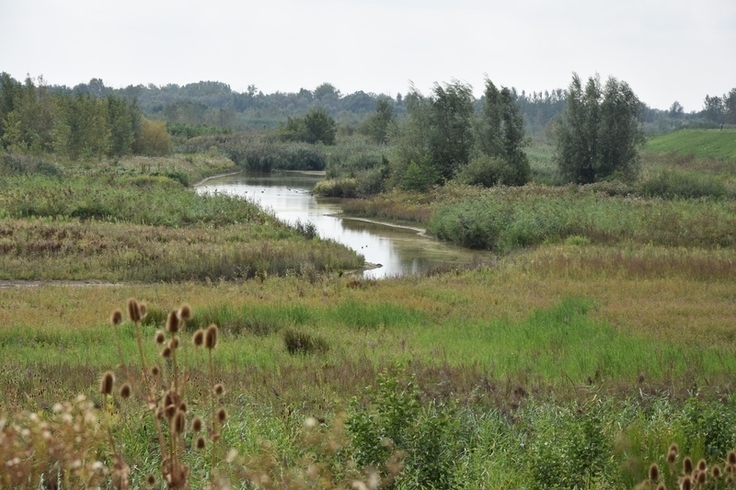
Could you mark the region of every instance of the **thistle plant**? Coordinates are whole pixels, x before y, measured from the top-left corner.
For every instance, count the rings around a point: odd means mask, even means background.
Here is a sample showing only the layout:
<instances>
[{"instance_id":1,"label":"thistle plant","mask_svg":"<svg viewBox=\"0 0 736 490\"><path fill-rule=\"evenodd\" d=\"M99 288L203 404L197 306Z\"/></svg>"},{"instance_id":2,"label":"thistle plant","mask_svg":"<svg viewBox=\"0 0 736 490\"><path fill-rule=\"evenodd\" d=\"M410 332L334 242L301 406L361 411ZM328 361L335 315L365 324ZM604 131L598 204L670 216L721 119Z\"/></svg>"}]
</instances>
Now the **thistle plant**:
<instances>
[{"instance_id":1,"label":"thistle plant","mask_svg":"<svg viewBox=\"0 0 736 490\"><path fill-rule=\"evenodd\" d=\"M120 389L119 396L126 400L135 391L142 397L145 410L152 419L161 455L161 479L169 489L181 489L190 487L189 469L185 463L187 449L185 445L184 436L189 427L194 433L200 433L204 427L203 419L190 415L185 398L186 389L191 378L187 343L181 339L186 331L186 322L192 318L191 307L185 304L178 309L169 312L163 329L156 332L153 338L160 354L153 362L146 357L141 323L146 315L146 306L132 297L127 304L128 316L134 327L140 366L140 377L135 374L122 358L122 350L118 348L122 368L128 380ZM215 375L213 351L217 343L217 325L210 325L205 331L196 331L192 338L193 346L207 349L210 421L208 437L211 443L210 485L214 485L218 458L218 443L227 414L224 408L217 408L216 402L225 392L224 384L215 382ZM114 374L108 371L102 378L100 388L105 404L110 404L114 393ZM110 447L117 465L122 465L122 456L116 447L110 423L107 419L105 423ZM116 342L120 346L118 326L122 321L122 313L117 309L110 317L115 328ZM207 440L201 435L196 438L194 446L198 451L207 448ZM119 489L127 488L127 479L113 482ZM156 475L149 475L146 479L149 485L156 485Z\"/></svg>"}]
</instances>

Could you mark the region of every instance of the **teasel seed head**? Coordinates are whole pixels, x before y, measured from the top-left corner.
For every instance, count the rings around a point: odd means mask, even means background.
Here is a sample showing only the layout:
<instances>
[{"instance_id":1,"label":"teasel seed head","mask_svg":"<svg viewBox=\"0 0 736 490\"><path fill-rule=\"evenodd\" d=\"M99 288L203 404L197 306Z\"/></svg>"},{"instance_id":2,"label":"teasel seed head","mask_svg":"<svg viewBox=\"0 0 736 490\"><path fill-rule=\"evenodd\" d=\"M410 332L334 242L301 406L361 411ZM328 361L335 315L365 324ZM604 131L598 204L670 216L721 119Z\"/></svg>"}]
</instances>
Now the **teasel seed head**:
<instances>
[{"instance_id":1,"label":"teasel seed head","mask_svg":"<svg viewBox=\"0 0 736 490\"><path fill-rule=\"evenodd\" d=\"M650 465L648 476L649 474L649 480L653 483L657 482L659 479L659 469L657 464L655 463L654 463Z\"/></svg>"},{"instance_id":2,"label":"teasel seed head","mask_svg":"<svg viewBox=\"0 0 736 490\"><path fill-rule=\"evenodd\" d=\"M226 408L221 407L217 412L217 419L220 424L224 423L226 421L227 417L227 413L225 409Z\"/></svg>"},{"instance_id":3,"label":"teasel seed head","mask_svg":"<svg viewBox=\"0 0 736 490\"><path fill-rule=\"evenodd\" d=\"M177 410L173 419L173 425L174 431L178 434L182 434L185 429L185 413L179 410L178 412Z\"/></svg>"},{"instance_id":4,"label":"teasel seed head","mask_svg":"<svg viewBox=\"0 0 736 490\"><path fill-rule=\"evenodd\" d=\"M171 357L171 348L167 346L161 352L161 356L168 359L169 358Z\"/></svg>"},{"instance_id":5,"label":"teasel seed head","mask_svg":"<svg viewBox=\"0 0 736 490\"><path fill-rule=\"evenodd\" d=\"M164 396L164 406L175 405L176 405L178 400L178 396L176 392L173 390L168 390Z\"/></svg>"},{"instance_id":6,"label":"teasel seed head","mask_svg":"<svg viewBox=\"0 0 736 490\"><path fill-rule=\"evenodd\" d=\"M179 345L179 337L174 337L170 340L169 345L169 347L173 350L171 351L178 349Z\"/></svg>"},{"instance_id":7,"label":"teasel seed head","mask_svg":"<svg viewBox=\"0 0 736 490\"><path fill-rule=\"evenodd\" d=\"M196 441L196 449L201 450L202 450L206 447L206 443L204 437L198 437Z\"/></svg>"},{"instance_id":8,"label":"teasel seed head","mask_svg":"<svg viewBox=\"0 0 736 490\"><path fill-rule=\"evenodd\" d=\"M140 309L138 302L133 298L128 299L128 312L130 320L134 322L139 322L141 318Z\"/></svg>"},{"instance_id":9,"label":"teasel seed head","mask_svg":"<svg viewBox=\"0 0 736 490\"><path fill-rule=\"evenodd\" d=\"M193 335L192 340L195 347L199 347L203 345L204 341L204 335L205 333L203 329L198 329Z\"/></svg>"},{"instance_id":10,"label":"teasel seed head","mask_svg":"<svg viewBox=\"0 0 736 490\"><path fill-rule=\"evenodd\" d=\"M671 465L675 463L677 458L677 452L673 450L670 450L667 457L667 462Z\"/></svg>"},{"instance_id":11,"label":"teasel seed head","mask_svg":"<svg viewBox=\"0 0 736 490\"><path fill-rule=\"evenodd\" d=\"M683 474L688 475L692 474L693 470L693 463L690 457L686 456L683 460Z\"/></svg>"},{"instance_id":12,"label":"teasel seed head","mask_svg":"<svg viewBox=\"0 0 736 490\"><path fill-rule=\"evenodd\" d=\"M707 463L705 459L700 459L697 466L699 471L704 472L707 470Z\"/></svg>"},{"instance_id":13,"label":"teasel seed head","mask_svg":"<svg viewBox=\"0 0 736 490\"><path fill-rule=\"evenodd\" d=\"M674 452L676 457L679 453L679 449L677 444L676 443L672 443L669 448L668 452Z\"/></svg>"},{"instance_id":14,"label":"teasel seed head","mask_svg":"<svg viewBox=\"0 0 736 490\"><path fill-rule=\"evenodd\" d=\"M725 481L726 485L729 486L734 482L733 477L732 475L728 475Z\"/></svg>"},{"instance_id":15,"label":"teasel seed head","mask_svg":"<svg viewBox=\"0 0 736 490\"><path fill-rule=\"evenodd\" d=\"M660 483L656 488L656 490L666 490L666 488L664 484L665 483Z\"/></svg>"},{"instance_id":16,"label":"teasel seed head","mask_svg":"<svg viewBox=\"0 0 736 490\"><path fill-rule=\"evenodd\" d=\"M158 377L160 374L160 370L158 366L154 365L151 369L151 375L155 377Z\"/></svg>"},{"instance_id":17,"label":"teasel seed head","mask_svg":"<svg viewBox=\"0 0 736 490\"><path fill-rule=\"evenodd\" d=\"M113 391L115 378L114 379L114 374L110 371L108 371L103 374L100 385L100 393L104 395L111 395Z\"/></svg>"},{"instance_id":18,"label":"teasel seed head","mask_svg":"<svg viewBox=\"0 0 736 490\"><path fill-rule=\"evenodd\" d=\"M681 490L692 490L692 482L690 477L688 476L684 476L686 477L682 478L680 486Z\"/></svg>"},{"instance_id":19,"label":"teasel seed head","mask_svg":"<svg viewBox=\"0 0 736 490\"><path fill-rule=\"evenodd\" d=\"M189 304L184 303L180 308L178 312L178 316L181 320L186 321L190 320L192 316L192 313Z\"/></svg>"},{"instance_id":20,"label":"teasel seed head","mask_svg":"<svg viewBox=\"0 0 736 490\"><path fill-rule=\"evenodd\" d=\"M203 423L201 418L199 417L195 417L192 421L191 427L193 432L200 432L202 429Z\"/></svg>"},{"instance_id":21,"label":"teasel seed head","mask_svg":"<svg viewBox=\"0 0 736 490\"><path fill-rule=\"evenodd\" d=\"M115 326L117 326L121 324L123 319L121 310L117 309L116 308L111 315L111 324Z\"/></svg>"},{"instance_id":22,"label":"teasel seed head","mask_svg":"<svg viewBox=\"0 0 736 490\"><path fill-rule=\"evenodd\" d=\"M152 487L156 484L156 478L154 474L149 474L146 479L147 484Z\"/></svg>"},{"instance_id":23,"label":"teasel seed head","mask_svg":"<svg viewBox=\"0 0 736 490\"><path fill-rule=\"evenodd\" d=\"M172 404L165 406L165 413L166 417L170 420L174 417L177 412L176 406Z\"/></svg>"},{"instance_id":24,"label":"teasel seed head","mask_svg":"<svg viewBox=\"0 0 736 490\"><path fill-rule=\"evenodd\" d=\"M215 348L217 343L218 327L214 324L210 324L205 333L205 347L211 350Z\"/></svg>"},{"instance_id":25,"label":"teasel seed head","mask_svg":"<svg viewBox=\"0 0 736 490\"><path fill-rule=\"evenodd\" d=\"M131 395L131 385L127 382L122 385L122 386L120 390L120 397L123 399L128 399Z\"/></svg>"},{"instance_id":26,"label":"teasel seed head","mask_svg":"<svg viewBox=\"0 0 736 490\"><path fill-rule=\"evenodd\" d=\"M156 332L155 338L155 342L158 344L162 344L165 342L166 338L165 333L161 330L160 330Z\"/></svg>"},{"instance_id":27,"label":"teasel seed head","mask_svg":"<svg viewBox=\"0 0 736 490\"><path fill-rule=\"evenodd\" d=\"M140 319L142 320L146 318L147 314L147 307L145 303L139 303L139 309Z\"/></svg>"},{"instance_id":28,"label":"teasel seed head","mask_svg":"<svg viewBox=\"0 0 736 490\"><path fill-rule=\"evenodd\" d=\"M213 392L216 396L220 396L224 395L225 391L225 386L221 383L217 383L219 384L216 384L213 390Z\"/></svg>"},{"instance_id":29,"label":"teasel seed head","mask_svg":"<svg viewBox=\"0 0 736 490\"><path fill-rule=\"evenodd\" d=\"M707 479L707 472L703 470L704 471L699 471L697 479L697 483L700 485L706 484L705 483Z\"/></svg>"},{"instance_id":30,"label":"teasel seed head","mask_svg":"<svg viewBox=\"0 0 736 490\"><path fill-rule=\"evenodd\" d=\"M736 466L736 451L732 450L727 453L727 461L729 465Z\"/></svg>"},{"instance_id":31,"label":"teasel seed head","mask_svg":"<svg viewBox=\"0 0 736 490\"><path fill-rule=\"evenodd\" d=\"M167 317L166 330L171 333L177 333L179 329L179 320L176 309L169 312Z\"/></svg>"},{"instance_id":32,"label":"teasel seed head","mask_svg":"<svg viewBox=\"0 0 736 490\"><path fill-rule=\"evenodd\" d=\"M185 413L187 412L188 408L186 402L181 402L179 405L179 410Z\"/></svg>"},{"instance_id":33,"label":"teasel seed head","mask_svg":"<svg viewBox=\"0 0 736 490\"><path fill-rule=\"evenodd\" d=\"M721 476L721 470L719 466L718 465L714 465L712 468L711 473L714 479L719 479Z\"/></svg>"}]
</instances>

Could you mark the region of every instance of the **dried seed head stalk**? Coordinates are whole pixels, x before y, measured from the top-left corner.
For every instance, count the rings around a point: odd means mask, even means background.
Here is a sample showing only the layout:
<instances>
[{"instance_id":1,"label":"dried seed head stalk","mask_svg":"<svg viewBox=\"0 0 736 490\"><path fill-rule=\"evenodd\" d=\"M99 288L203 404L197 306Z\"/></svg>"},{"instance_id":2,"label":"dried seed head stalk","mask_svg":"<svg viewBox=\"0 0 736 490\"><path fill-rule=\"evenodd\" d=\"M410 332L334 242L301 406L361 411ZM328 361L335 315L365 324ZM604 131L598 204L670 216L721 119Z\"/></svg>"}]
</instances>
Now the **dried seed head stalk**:
<instances>
[{"instance_id":1,"label":"dried seed head stalk","mask_svg":"<svg viewBox=\"0 0 736 490\"><path fill-rule=\"evenodd\" d=\"M205 335L205 347L210 350L215 349L217 342L218 328L216 324L211 324L207 329Z\"/></svg>"},{"instance_id":2,"label":"dried seed head stalk","mask_svg":"<svg viewBox=\"0 0 736 490\"><path fill-rule=\"evenodd\" d=\"M224 423L227 419L227 413L225 409L226 408L221 407L217 412L217 419L220 424Z\"/></svg>"},{"instance_id":3,"label":"dried seed head stalk","mask_svg":"<svg viewBox=\"0 0 736 490\"><path fill-rule=\"evenodd\" d=\"M658 481L659 479L659 469L656 463L652 463L649 469L649 478L650 482L654 483Z\"/></svg>"},{"instance_id":4,"label":"dried seed head stalk","mask_svg":"<svg viewBox=\"0 0 736 490\"><path fill-rule=\"evenodd\" d=\"M121 324L123 319L122 312L118 309L117 309L112 312L110 320L112 325L117 326Z\"/></svg>"},{"instance_id":5,"label":"dried seed head stalk","mask_svg":"<svg viewBox=\"0 0 736 490\"><path fill-rule=\"evenodd\" d=\"M128 312L130 320L134 322L139 322L141 319L140 307L138 303L133 297L128 300Z\"/></svg>"},{"instance_id":6,"label":"dried seed head stalk","mask_svg":"<svg viewBox=\"0 0 736 490\"><path fill-rule=\"evenodd\" d=\"M164 343L166 339L165 333L162 331L160 330L156 332L155 338L155 342L160 345Z\"/></svg>"},{"instance_id":7,"label":"dried seed head stalk","mask_svg":"<svg viewBox=\"0 0 736 490\"><path fill-rule=\"evenodd\" d=\"M189 321L187 320L191 319L192 315L191 309L189 305L185 303L180 308L178 312L178 315L180 319L184 321Z\"/></svg>"},{"instance_id":8,"label":"dried seed head stalk","mask_svg":"<svg viewBox=\"0 0 736 490\"><path fill-rule=\"evenodd\" d=\"M693 471L693 464L692 459L688 456L686 456L683 460L683 473L686 475L691 475Z\"/></svg>"},{"instance_id":9,"label":"dried seed head stalk","mask_svg":"<svg viewBox=\"0 0 736 490\"><path fill-rule=\"evenodd\" d=\"M122 386L120 390L120 395L122 399L128 399L131 395L131 385L127 382L122 385Z\"/></svg>"},{"instance_id":10,"label":"dried seed head stalk","mask_svg":"<svg viewBox=\"0 0 736 490\"><path fill-rule=\"evenodd\" d=\"M193 335L192 339L193 343L196 347L198 347L203 346L205 333L203 329L198 329Z\"/></svg>"},{"instance_id":11,"label":"dried seed head stalk","mask_svg":"<svg viewBox=\"0 0 736 490\"><path fill-rule=\"evenodd\" d=\"M173 426L175 433L180 434L184 433L185 427L185 413L179 410L177 410L175 415L173 419Z\"/></svg>"},{"instance_id":12,"label":"dried seed head stalk","mask_svg":"<svg viewBox=\"0 0 736 490\"><path fill-rule=\"evenodd\" d=\"M112 395L115 380L114 375L111 371L108 371L103 374L100 385L100 390L101 394L106 395Z\"/></svg>"},{"instance_id":13,"label":"dried seed head stalk","mask_svg":"<svg viewBox=\"0 0 736 490\"><path fill-rule=\"evenodd\" d=\"M167 319L166 328L168 332L173 333L177 333L179 329L179 319L177 310L173 310L168 313Z\"/></svg>"}]
</instances>

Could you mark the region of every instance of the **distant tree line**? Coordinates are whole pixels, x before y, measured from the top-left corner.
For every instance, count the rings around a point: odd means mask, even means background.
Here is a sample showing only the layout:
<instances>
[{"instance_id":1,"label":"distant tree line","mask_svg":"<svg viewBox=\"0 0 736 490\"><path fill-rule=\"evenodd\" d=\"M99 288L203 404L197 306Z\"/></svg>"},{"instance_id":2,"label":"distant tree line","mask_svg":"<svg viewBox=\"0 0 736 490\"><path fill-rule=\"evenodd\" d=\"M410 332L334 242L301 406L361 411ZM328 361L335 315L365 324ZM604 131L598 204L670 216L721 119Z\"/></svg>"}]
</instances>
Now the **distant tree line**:
<instances>
[{"instance_id":1,"label":"distant tree line","mask_svg":"<svg viewBox=\"0 0 736 490\"><path fill-rule=\"evenodd\" d=\"M704 102L704 109L703 111L705 118L717 124L736 124L736 88L732 88L730 92L720 97L706 95Z\"/></svg>"},{"instance_id":2,"label":"distant tree line","mask_svg":"<svg viewBox=\"0 0 736 490\"><path fill-rule=\"evenodd\" d=\"M0 142L5 150L17 153L55 153L74 160L95 157L116 157L132 154L160 155L171 153L171 144L165 122L148 120L143 115L136 102L114 94L90 91L52 90L40 79L37 84L30 77L21 83L4 72L0 76Z\"/></svg>"},{"instance_id":3,"label":"distant tree line","mask_svg":"<svg viewBox=\"0 0 736 490\"><path fill-rule=\"evenodd\" d=\"M399 93L395 96L359 91L344 95L331 83L323 83L312 90L302 88L296 92L277 92L267 95L250 84L243 92L233 91L228 84L214 81L202 81L185 85L169 84L161 86L139 84L117 89L105 86L101 79L96 78L72 87L50 85L45 88L52 93L60 92L89 94L99 98L114 95L136 103L142 112L150 118L163 120L182 129L186 126L203 126L222 129L268 128L276 129L289 118L304 117L313 109L322 109L347 130L359 129L366 119L375 113L381 100L391 106L393 118L403 118L407 112L406 98ZM666 132L686 124L702 122L736 124L736 88L724 96L706 96L703 109L686 113L678 101L668 109L656 109L644 105L642 114L648 133ZM509 91L519 107L527 132L540 132L546 129L547 125L562 115L567 103L567 90L560 88L529 93L510 87ZM477 110L481 109L484 95L473 101ZM198 130L183 130L181 134L194 133Z\"/></svg>"}]
</instances>

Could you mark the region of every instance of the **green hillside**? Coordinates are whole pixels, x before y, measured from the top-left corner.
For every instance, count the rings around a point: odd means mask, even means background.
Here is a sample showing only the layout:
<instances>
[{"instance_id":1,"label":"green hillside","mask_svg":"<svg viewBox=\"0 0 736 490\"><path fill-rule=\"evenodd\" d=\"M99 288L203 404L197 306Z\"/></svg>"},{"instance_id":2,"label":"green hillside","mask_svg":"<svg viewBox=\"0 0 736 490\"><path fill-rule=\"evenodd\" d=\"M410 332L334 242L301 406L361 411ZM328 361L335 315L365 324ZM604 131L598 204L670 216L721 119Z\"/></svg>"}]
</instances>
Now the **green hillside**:
<instances>
[{"instance_id":1,"label":"green hillside","mask_svg":"<svg viewBox=\"0 0 736 490\"><path fill-rule=\"evenodd\" d=\"M677 131L667 134L654 137L648 140L644 148L646 152L663 153L672 152L683 155L694 155L698 157L708 157L731 161L736 161L736 129L723 129L725 130L711 129L689 129Z\"/></svg>"}]
</instances>

